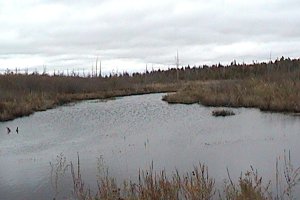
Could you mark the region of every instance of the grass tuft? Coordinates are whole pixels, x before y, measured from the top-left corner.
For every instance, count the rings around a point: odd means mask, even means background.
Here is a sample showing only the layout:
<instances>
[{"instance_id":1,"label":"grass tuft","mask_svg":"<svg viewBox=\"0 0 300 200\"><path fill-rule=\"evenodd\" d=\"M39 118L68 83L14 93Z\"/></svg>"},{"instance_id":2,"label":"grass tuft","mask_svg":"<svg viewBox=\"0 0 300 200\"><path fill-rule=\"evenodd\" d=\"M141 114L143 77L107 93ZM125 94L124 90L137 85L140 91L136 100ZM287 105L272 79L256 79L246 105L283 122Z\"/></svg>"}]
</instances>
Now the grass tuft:
<instances>
[{"instance_id":1,"label":"grass tuft","mask_svg":"<svg viewBox=\"0 0 300 200\"><path fill-rule=\"evenodd\" d=\"M235 113L233 111L224 109L220 109L212 111L212 115L216 117L222 116L222 117L235 115Z\"/></svg>"}]
</instances>

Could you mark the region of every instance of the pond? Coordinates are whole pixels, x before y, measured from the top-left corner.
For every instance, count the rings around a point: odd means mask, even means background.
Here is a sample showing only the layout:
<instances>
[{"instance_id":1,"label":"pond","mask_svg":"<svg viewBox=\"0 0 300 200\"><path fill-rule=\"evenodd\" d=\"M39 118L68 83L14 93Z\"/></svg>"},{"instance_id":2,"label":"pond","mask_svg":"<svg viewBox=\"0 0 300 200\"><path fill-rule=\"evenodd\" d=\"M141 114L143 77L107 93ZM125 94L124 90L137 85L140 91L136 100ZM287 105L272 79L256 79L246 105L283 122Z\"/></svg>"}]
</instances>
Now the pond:
<instances>
[{"instance_id":1,"label":"pond","mask_svg":"<svg viewBox=\"0 0 300 200\"><path fill-rule=\"evenodd\" d=\"M298 156L300 152L300 118L290 115L261 112L257 109L248 109L244 108L232 109L237 115L226 117L214 117L210 114L215 109L197 104L189 105L171 105L161 100L163 94L150 94L146 95L130 96L106 101L93 100L76 103L41 112L11 121L0 123L0 199L53 199L55 191L51 184L51 167L49 162L54 163L60 154L69 161L76 162L78 152L80 158L82 174L86 184L90 185L92 189L95 188L99 167L108 169L109 175L119 180L128 179L136 180L139 169L148 169L152 162L156 171L164 169L171 174L176 168L180 173L191 171L199 162L204 163L208 166L209 174L217 180L217 184L227 177L227 167L234 180L253 165L265 179L272 179L275 175L275 168L276 158L282 157L285 149L291 151L292 161L295 166L300 166L300 160ZM61 199L70 196L72 189L72 182L67 174L59 193ZM12 129L11 133L7 134L6 126ZM18 135L15 131L18 126Z\"/></svg>"}]
</instances>

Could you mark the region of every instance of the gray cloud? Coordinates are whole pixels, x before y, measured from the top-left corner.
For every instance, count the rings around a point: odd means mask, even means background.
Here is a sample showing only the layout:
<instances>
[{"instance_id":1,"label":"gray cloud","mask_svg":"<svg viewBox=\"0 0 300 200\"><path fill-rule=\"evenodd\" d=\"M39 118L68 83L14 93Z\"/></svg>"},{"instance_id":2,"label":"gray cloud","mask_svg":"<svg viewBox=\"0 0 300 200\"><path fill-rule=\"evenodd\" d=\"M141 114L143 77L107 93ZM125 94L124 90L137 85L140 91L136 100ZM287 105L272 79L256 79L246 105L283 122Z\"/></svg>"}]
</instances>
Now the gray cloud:
<instances>
[{"instance_id":1,"label":"gray cloud","mask_svg":"<svg viewBox=\"0 0 300 200\"><path fill-rule=\"evenodd\" d=\"M106 63L106 71L112 70L118 65L123 69L143 69L146 63L153 63L168 66L174 63L174 57L177 49L179 50L182 64L196 64L226 62L236 59L247 61L258 60L265 60L271 51L274 57L285 56L298 57L297 53L300 49L300 15L298 11L300 7L300 2L293 0L282 1L276 0L257 1L215 0L209 2L192 0L162 1L129 0L119 1L114 0L90 1L77 0L51 1L44 0L36 1L31 0L26 2L12 1L0 1L0 68L30 66L64 66L68 68L75 66L80 67L91 66L97 55Z\"/></svg>"}]
</instances>

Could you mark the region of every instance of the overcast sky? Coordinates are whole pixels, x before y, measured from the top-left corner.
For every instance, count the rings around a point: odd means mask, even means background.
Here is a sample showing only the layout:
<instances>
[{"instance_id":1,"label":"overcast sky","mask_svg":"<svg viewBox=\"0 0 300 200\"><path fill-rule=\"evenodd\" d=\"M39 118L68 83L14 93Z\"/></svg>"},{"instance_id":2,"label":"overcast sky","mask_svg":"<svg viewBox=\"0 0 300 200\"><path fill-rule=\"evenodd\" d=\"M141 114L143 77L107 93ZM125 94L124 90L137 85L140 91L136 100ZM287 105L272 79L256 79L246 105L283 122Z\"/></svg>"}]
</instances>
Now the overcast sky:
<instances>
[{"instance_id":1,"label":"overcast sky","mask_svg":"<svg viewBox=\"0 0 300 200\"><path fill-rule=\"evenodd\" d=\"M79 69L84 68L89 71L95 63L97 56L102 62L103 71L143 71L147 63L149 68L154 67L168 68L174 66L176 52L178 49L181 65L188 65L211 64L220 62L225 64L235 59L240 62L265 61L269 59L271 54L272 59L282 56L294 58L298 58L300 54L300 0L254 0L248 1L236 0L119 0L16 0L0 0L0 69L27 68L37 68L41 70L44 64L48 70Z\"/></svg>"}]
</instances>

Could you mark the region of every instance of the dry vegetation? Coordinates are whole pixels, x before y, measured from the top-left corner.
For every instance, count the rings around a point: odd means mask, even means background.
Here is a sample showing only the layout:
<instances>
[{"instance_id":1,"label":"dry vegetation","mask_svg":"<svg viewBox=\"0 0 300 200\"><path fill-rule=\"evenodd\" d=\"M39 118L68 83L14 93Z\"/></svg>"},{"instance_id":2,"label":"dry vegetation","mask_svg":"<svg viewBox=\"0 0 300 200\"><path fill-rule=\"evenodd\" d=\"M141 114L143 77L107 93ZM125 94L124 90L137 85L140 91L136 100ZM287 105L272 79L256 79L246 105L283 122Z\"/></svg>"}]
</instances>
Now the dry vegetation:
<instances>
[{"instance_id":1,"label":"dry vegetation","mask_svg":"<svg viewBox=\"0 0 300 200\"><path fill-rule=\"evenodd\" d=\"M213 110L212 113L213 116L217 117L222 116L222 117L235 115L235 114L232 110L222 109L216 109L218 110Z\"/></svg>"},{"instance_id":2,"label":"dry vegetation","mask_svg":"<svg viewBox=\"0 0 300 200\"><path fill-rule=\"evenodd\" d=\"M245 80L232 80L224 81L204 82L192 83L188 86L175 93L164 96L163 99L170 103L200 103L207 106L243 107L253 107L258 108L264 111L289 112L300 112L300 80L295 81L287 79L279 79L275 81L271 80L255 79L247 79Z\"/></svg>"},{"instance_id":3,"label":"dry vegetation","mask_svg":"<svg viewBox=\"0 0 300 200\"><path fill-rule=\"evenodd\" d=\"M300 64L300 60L296 59L293 60L281 58L273 62L266 63L238 64L234 61L228 66L219 65L193 67L187 66L180 69L171 69L164 71L161 70L142 73L135 73L131 75L125 72L121 74L114 74L104 77L81 77L75 74L66 76L62 74L51 76L45 73L40 75L36 72L32 74L20 74L7 71L5 74L0 75L0 121L10 120L19 117L28 115L36 111L45 110L60 105L74 101L89 99L108 98L118 96L159 92L172 92L180 90L178 93L169 95L163 98L170 103L196 103L200 102L205 105L212 106L232 106L257 107L263 110L286 112L299 112Z\"/></svg>"},{"instance_id":4,"label":"dry vegetation","mask_svg":"<svg viewBox=\"0 0 300 200\"><path fill-rule=\"evenodd\" d=\"M72 77L59 76L37 75L5 74L7 75L0 75L0 121L5 121L20 117L29 115L36 111L41 111L71 102L90 99L100 99L139 94L144 94L156 92L166 92L175 91L178 85L174 83L166 84L154 83L142 83L129 77L92 78Z\"/></svg>"},{"instance_id":5,"label":"dry vegetation","mask_svg":"<svg viewBox=\"0 0 300 200\"><path fill-rule=\"evenodd\" d=\"M289 112L296 113L300 112L300 60L294 60L286 59L282 58L274 62L266 63L261 63L250 65L238 65L234 63L229 66L216 66L209 69L210 70L203 69L205 72L203 78L192 82L183 87L176 93L169 94L163 97L164 100L170 103L186 103L184 104L200 103L206 106L244 107L253 107L258 108L264 111Z\"/></svg>"},{"instance_id":6,"label":"dry vegetation","mask_svg":"<svg viewBox=\"0 0 300 200\"><path fill-rule=\"evenodd\" d=\"M80 166L79 155L77 164L73 165L73 163L67 164L66 159L60 156L57 164L51 164L52 170L54 169L53 166L57 166L55 173L51 173L51 177L57 181L53 185L55 195L54 199L57 199L59 188L57 188L59 177L64 177L66 172L70 170L73 181L73 198L80 200L170 200L212 200L216 199L225 200L287 200L294 199L294 192L300 181L300 168L294 168L290 159L290 154L284 153L283 171L279 170L279 164L277 160L276 165L276 172L275 193L271 186L271 181L264 180L252 166L249 171L240 176L236 183L231 179L228 169L228 179L224 181L223 188L217 188L214 180L208 173L208 169L206 165L200 164L190 172L182 175L177 171L172 174L167 175L165 171L158 173L153 169L153 163L149 170L139 172L137 182L133 182L129 180L125 180L120 186L115 179L108 176L109 175L98 176L97 184L98 188L95 195L83 181Z\"/></svg>"}]
</instances>

